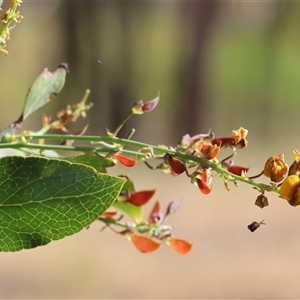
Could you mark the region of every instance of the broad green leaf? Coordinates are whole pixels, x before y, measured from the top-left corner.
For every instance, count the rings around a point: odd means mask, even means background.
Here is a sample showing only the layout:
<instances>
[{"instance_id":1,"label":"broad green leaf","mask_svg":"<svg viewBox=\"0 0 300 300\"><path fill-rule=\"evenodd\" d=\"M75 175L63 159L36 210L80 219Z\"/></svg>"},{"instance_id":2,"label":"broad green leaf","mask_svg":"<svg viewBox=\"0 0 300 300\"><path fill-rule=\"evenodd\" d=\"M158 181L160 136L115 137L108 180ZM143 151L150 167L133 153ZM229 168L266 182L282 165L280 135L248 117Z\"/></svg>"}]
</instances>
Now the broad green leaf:
<instances>
[{"instance_id":1,"label":"broad green leaf","mask_svg":"<svg viewBox=\"0 0 300 300\"><path fill-rule=\"evenodd\" d=\"M0 251L15 251L32 248L47 244L53 240L58 240L78 232L96 220L115 200L119 194L125 181L124 179L107 174L97 174L96 170L91 167L62 160L37 157L8 156L0 159Z\"/></svg>"},{"instance_id":2,"label":"broad green leaf","mask_svg":"<svg viewBox=\"0 0 300 300\"><path fill-rule=\"evenodd\" d=\"M46 104L50 100L50 96L58 94L62 89L65 83L65 79L68 68L67 64L62 63L53 73L49 72L47 68L44 69L42 73L35 81L32 85L28 93L26 98L22 116L22 121L24 120L31 114L38 109Z\"/></svg>"},{"instance_id":3,"label":"broad green leaf","mask_svg":"<svg viewBox=\"0 0 300 300\"><path fill-rule=\"evenodd\" d=\"M115 208L123 212L138 222L141 222L143 219L144 209L143 211L143 206L136 206L128 202L124 201L115 201L113 205Z\"/></svg>"},{"instance_id":4,"label":"broad green leaf","mask_svg":"<svg viewBox=\"0 0 300 300\"><path fill-rule=\"evenodd\" d=\"M102 173L106 173L106 168L109 167L114 166L114 164L111 159L106 158L102 158L92 153L88 153L86 154L82 154L77 156L65 157L63 159L73 163L79 163L93 167L97 172Z\"/></svg>"}]
</instances>

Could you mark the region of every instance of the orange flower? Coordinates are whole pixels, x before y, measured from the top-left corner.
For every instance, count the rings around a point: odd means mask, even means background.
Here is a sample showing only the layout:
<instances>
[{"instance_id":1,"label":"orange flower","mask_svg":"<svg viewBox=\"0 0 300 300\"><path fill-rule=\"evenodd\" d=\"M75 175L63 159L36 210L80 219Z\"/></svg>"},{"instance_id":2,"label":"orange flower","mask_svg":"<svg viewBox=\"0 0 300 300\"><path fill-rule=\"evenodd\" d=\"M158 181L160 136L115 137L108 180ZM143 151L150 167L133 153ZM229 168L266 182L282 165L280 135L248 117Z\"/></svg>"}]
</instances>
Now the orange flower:
<instances>
[{"instance_id":1,"label":"orange flower","mask_svg":"<svg viewBox=\"0 0 300 300\"><path fill-rule=\"evenodd\" d=\"M200 152L204 155L205 155L208 160L215 158L217 156L221 149L220 147L215 145L215 146L211 144L202 144L201 149L200 147Z\"/></svg>"},{"instance_id":2,"label":"orange flower","mask_svg":"<svg viewBox=\"0 0 300 300\"><path fill-rule=\"evenodd\" d=\"M158 242L152 239L145 236L135 234L131 234L127 236L129 237L129 238L133 243L138 250L143 253L148 253L152 252L156 250L160 247L161 243Z\"/></svg>"},{"instance_id":3,"label":"orange flower","mask_svg":"<svg viewBox=\"0 0 300 300\"><path fill-rule=\"evenodd\" d=\"M288 165L285 163L283 154L282 154L278 156L271 156L267 161L265 164L264 168L264 172L263 170L265 176L271 179L271 181L278 182L280 182L284 177L288 170Z\"/></svg>"},{"instance_id":4,"label":"orange flower","mask_svg":"<svg viewBox=\"0 0 300 300\"><path fill-rule=\"evenodd\" d=\"M175 238L168 238L166 241L174 250L180 254L184 254L188 253L191 249L192 248L192 244L184 240Z\"/></svg>"}]
</instances>

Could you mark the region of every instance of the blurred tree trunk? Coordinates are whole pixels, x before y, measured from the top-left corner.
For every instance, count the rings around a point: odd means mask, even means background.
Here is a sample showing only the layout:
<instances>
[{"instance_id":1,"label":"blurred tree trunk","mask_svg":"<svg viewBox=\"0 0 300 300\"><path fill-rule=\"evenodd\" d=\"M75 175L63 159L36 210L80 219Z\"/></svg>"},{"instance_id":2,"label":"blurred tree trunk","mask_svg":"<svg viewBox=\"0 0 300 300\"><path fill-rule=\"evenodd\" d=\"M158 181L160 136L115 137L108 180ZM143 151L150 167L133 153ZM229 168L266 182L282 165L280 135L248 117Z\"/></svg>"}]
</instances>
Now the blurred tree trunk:
<instances>
[{"instance_id":1,"label":"blurred tree trunk","mask_svg":"<svg viewBox=\"0 0 300 300\"><path fill-rule=\"evenodd\" d=\"M189 60L188 68L186 72L186 83L184 99L176 121L180 120L181 127L184 133L188 133L193 134L198 132L207 130L207 127L203 128L202 124L203 115L207 114L207 101L209 100L206 95L206 58L208 54L207 51L211 33L219 12L221 4L220 2L211 2L207 1L198 3L192 2L185 3L186 7L186 18L190 19L192 35L192 49Z\"/></svg>"},{"instance_id":2,"label":"blurred tree trunk","mask_svg":"<svg viewBox=\"0 0 300 300\"><path fill-rule=\"evenodd\" d=\"M65 51L71 70L77 70L81 75L73 87L74 88L86 86L91 89L90 100L96 105L90 113L89 124L90 122L90 133L99 134L99 129L103 129L107 126L112 130L117 127L124 118L130 109L130 105L128 105L131 86L130 33L128 24L130 17L131 7L130 3L109 3L89 2L84 2L63 3L66 27L65 36ZM103 67L97 60L102 60L101 55L103 39L102 22L107 19L106 13L112 9L117 16L121 26L115 25L121 30L119 36L122 40L115 40L116 47L121 46L119 52L118 63L110 68L110 74L102 74ZM110 38L115 39L114 34ZM109 80L109 78L114 78L114 80ZM84 56L82 52L86 52Z\"/></svg>"}]
</instances>

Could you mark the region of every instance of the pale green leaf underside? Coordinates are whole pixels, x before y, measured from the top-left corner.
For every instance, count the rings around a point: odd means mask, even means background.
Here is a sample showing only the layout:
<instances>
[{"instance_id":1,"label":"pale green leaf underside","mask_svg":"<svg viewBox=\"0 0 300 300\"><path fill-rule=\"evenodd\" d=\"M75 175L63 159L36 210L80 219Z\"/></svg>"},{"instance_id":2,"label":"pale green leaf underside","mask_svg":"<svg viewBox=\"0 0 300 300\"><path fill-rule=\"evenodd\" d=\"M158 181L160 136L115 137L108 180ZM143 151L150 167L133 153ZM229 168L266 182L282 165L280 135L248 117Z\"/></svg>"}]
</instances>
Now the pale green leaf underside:
<instances>
[{"instance_id":1,"label":"pale green leaf underside","mask_svg":"<svg viewBox=\"0 0 300 300\"><path fill-rule=\"evenodd\" d=\"M65 67L61 65L52 73L47 70L49 69L45 69L42 73L35 81L32 85L28 93L26 98L25 103L23 110L23 121L31 114L39 108L45 105L49 101L49 97L53 94L58 94L63 87L65 83L65 79L67 71Z\"/></svg>"},{"instance_id":2,"label":"pale green leaf underside","mask_svg":"<svg viewBox=\"0 0 300 300\"><path fill-rule=\"evenodd\" d=\"M113 205L115 208L125 213L132 218L138 222L141 222L143 218L143 212L144 214L143 206L136 206L128 202L122 201L116 201Z\"/></svg>"},{"instance_id":3,"label":"pale green leaf underside","mask_svg":"<svg viewBox=\"0 0 300 300\"><path fill-rule=\"evenodd\" d=\"M61 160L36 157L27 157L11 156L0 158L0 251L14 251L31 248L46 244L53 240L57 240L78 232L96 220L115 200L119 194L125 181L124 179L106 174L97 174L94 168L79 164L74 164Z\"/></svg>"}]
</instances>

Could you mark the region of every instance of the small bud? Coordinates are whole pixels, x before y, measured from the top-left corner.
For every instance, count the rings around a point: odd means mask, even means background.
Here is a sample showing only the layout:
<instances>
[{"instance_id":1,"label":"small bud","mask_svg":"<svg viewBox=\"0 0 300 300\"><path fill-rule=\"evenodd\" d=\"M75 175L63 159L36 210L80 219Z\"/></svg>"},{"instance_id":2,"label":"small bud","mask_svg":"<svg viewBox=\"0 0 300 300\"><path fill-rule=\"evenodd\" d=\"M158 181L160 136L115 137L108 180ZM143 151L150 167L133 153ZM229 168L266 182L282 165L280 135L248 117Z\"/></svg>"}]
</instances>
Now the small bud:
<instances>
[{"instance_id":1,"label":"small bud","mask_svg":"<svg viewBox=\"0 0 300 300\"><path fill-rule=\"evenodd\" d=\"M160 98L159 97L159 96L155 98L154 99L147 102L142 106L142 109L143 113L147 113L152 111L153 110L154 110L158 103Z\"/></svg>"},{"instance_id":2,"label":"small bud","mask_svg":"<svg viewBox=\"0 0 300 300\"><path fill-rule=\"evenodd\" d=\"M160 212L160 205L159 201L156 201L156 202L153 207L149 215L148 220L149 223L157 223L156 220L157 216Z\"/></svg>"},{"instance_id":3,"label":"small bud","mask_svg":"<svg viewBox=\"0 0 300 300\"><path fill-rule=\"evenodd\" d=\"M143 109L142 109L144 104L142 100L138 100L140 101L135 102L131 108L132 113L135 114L143 114Z\"/></svg>"},{"instance_id":4,"label":"small bud","mask_svg":"<svg viewBox=\"0 0 300 300\"><path fill-rule=\"evenodd\" d=\"M182 203L173 201L171 202L170 202L167 208L166 212L166 216L167 216L176 212L180 209L181 205L181 204Z\"/></svg>"}]
</instances>

